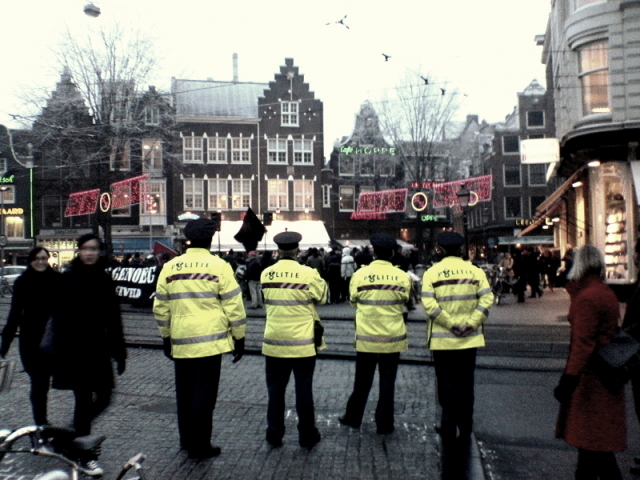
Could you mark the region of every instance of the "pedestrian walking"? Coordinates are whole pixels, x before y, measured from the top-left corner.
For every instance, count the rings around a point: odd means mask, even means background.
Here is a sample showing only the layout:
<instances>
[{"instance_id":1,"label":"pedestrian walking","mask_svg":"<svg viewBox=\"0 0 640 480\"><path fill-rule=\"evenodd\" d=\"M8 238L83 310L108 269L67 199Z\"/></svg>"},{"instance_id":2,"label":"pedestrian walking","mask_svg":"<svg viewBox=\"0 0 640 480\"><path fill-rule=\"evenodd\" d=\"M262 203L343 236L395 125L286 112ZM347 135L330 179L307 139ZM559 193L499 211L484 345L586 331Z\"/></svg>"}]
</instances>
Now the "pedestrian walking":
<instances>
[{"instance_id":1,"label":"pedestrian walking","mask_svg":"<svg viewBox=\"0 0 640 480\"><path fill-rule=\"evenodd\" d=\"M622 478L614 453L626 449L626 421L624 388L611 390L603 385L590 360L596 350L601 346L610 342L616 332L619 318L619 305L615 293L604 283L605 265L603 254L593 245L586 245L574 251L574 264L568 276L569 282L565 287L570 296L571 303L568 317L571 328L569 354L563 375L553 394L560 403L560 409L555 435L579 450L575 476L576 480L597 479L616 480Z\"/></svg>"},{"instance_id":2,"label":"pedestrian walking","mask_svg":"<svg viewBox=\"0 0 640 480\"><path fill-rule=\"evenodd\" d=\"M342 299L348 301L349 297L349 287L350 281L356 269L356 266L354 258L349 247L344 247L342 252L341 263L342 292Z\"/></svg>"},{"instance_id":3,"label":"pedestrian walking","mask_svg":"<svg viewBox=\"0 0 640 480\"><path fill-rule=\"evenodd\" d=\"M338 419L342 424L355 428L360 428L367 401L377 366L379 371L379 394L375 417L378 434L388 434L394 432L394 409L395 383L401 351L408 350L407 331L404 319L405 305L410 301L411 281L407 273L392 265L391 260L398 245L394 238L386 234L376 233L369 238L374 251L374 261L354 272L350 285L350 303L356 308L355 327L356 366L354 386L346 407L346 413Z\"/></svg>"},{"instance_id":4,"label":"pedestrian walking","mask_svg":"<svg viewBox=\"0 0 640 480\"><path fill-rule=\"evenodd\" d=\"M266 308L266 321L262 351L265 356L265 367L268 398L266 440L273 447L281 447L285 429L285 393L292 371L295 379L296 407L298 422L299 446L310 449L322 438L316 426L313 393L313 378L316 361L316 349L322 346L319 317L315 305L327 303L327 286L316 269L297 263L297 257L302 236L296 232L284 232L276 235L273 241L278 245L280 261L263 271L261 279Z\"/></svg>"},{"instance_id":5,"label":"pedestrian walking","mask_svg":"<svg viewBox=\"0 0 640 480\"><path fill-rule=\"evenodd\" d=\"M244 352L246 316L240 288L236 281L230 264L209 252L216 227L216 223L208 219L199 219L188 222L184 229L184 234L191 243L184 255L175 258L167 263L159 276L153 310L163 341L165 355L174 361L178 424L181 449L186 450L190 459L210 458L221 454L221 447L211 445L213 413L216 405L221 371L222 354L232 351L234 364L241 359Z\"/></svg>"},{"instance_id":6,"label":"pedestrian walking","mask_svg":"<svg viewBox=\"0 0 640 480\"><path fill-rule=\"evenodd\" d=\"M342 294L341 260L341 256L337 249L333 249L329 257L326 269L326 275L325 277L329 287L329 303L333 304L337 304L345 299Z\"/></svg>"},{"instance_id":7,"label":"pedestrian walking","mask_svg":"<svg viewBox=\"0 0 640 480\"><path fill-rule=\"evenodd\" d=\"M25 371L30 377L30 399L35 425L48 425L47 400L52 372L50 357L40 348L47 323L52 316L56 305L59 301L60 274L54 271L49 264L50 253L43 247L35 247L29 253L27 258L28 268L14 283L12 300L7 322L1 334L0 359L6 356L19 329L19 353Z\"/></svg>"},{"instance_id":8,"label":"pedestrian walking","mask_svg":"<svg viewBox=\"0 0 640 480\"><path fill-rule=\"evenodd\" d=\"M110 405L114 381L112 359L116 362L118 375L122 375L126 367L126 353L119 302L115 289L115 283L105 271L106 262L100 257L101 245L98 237L93 234L85 234L77 240L78 253L62 276L59 313L54 314L52 347L54 368L52 384L53 388L73 391L75 402L73 425L78 435L87 435L91 433L91 423ZM95 471L100 470L94 458L88 458L86 466Z\"/></svg>"},{"instance_id":9,"label":"pedestrian walking","mask_svg":"<svg viewBox=\"0 0 640 480\"><path fill-rule=\"evenodd\" d=\"M251 300L249 308L252 309L263 308L262 293L260 282L260 278L263 268L260 260L257 256L257 251L250 251L248 254L248 261L246 267L246 271L245 278L247 279Z\"/></svg>"},{"instance_id":10,"label":"pedestrian walking","mask_svg":"<svg viewBox=\"0 0 640 480\"><path fill-rule=\"evenodd\" d=\"M461 258L461 249L465 242L460 234L451 231L440 233L436 240L443 252L443 259L428 269L423 276L422 302L427 318L427 346L432 351L437 382L438 400L442 410L440 426L436 429L443 439L450 440L458 438L462 441L468 441L472 432L474 400L474 378L477 349L485 345L483 326L493 302L494 297L485 273L479 268Z\"/></svg>"}]
</instances>

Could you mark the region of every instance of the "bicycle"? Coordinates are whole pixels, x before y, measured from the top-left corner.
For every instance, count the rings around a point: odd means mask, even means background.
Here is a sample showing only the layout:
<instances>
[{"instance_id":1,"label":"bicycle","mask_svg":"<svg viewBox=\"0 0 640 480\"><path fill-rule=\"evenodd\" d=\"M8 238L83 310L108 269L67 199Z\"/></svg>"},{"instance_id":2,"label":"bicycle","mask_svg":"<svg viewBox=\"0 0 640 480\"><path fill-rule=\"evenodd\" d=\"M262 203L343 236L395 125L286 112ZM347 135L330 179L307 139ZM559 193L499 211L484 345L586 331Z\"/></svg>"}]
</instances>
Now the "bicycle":
<instances>
[{"instance_id":1,"label":"bicycle","mask_svg":"<svg viewBox=\"0 0 640 480\"><path fill-rule=\"evenodd\" d=\"M13 288L8 282L6 278L2 278L0 284L0 296L5 297L11 297L13 293Z\"/></svg>"},{"instance_id":2,"label":"bicycle","mask_svg":"<svg viewBox=\"0 0 640 480\"><path fill-rule=\"evenodd\" d=\"M106 437L96 435L76 436L73 430L61 427L47 426L27 426L13 431L7 430L0 430L0 463L7 453L26 453L38 456L53 458L63 462L70 470L70 476L66 471L54 470L35 477L39 480L78 480L81 474L90 477L102 477L103 471L98 467L87 467L86 459L97 459L100 452L100 446ZM128 460L121 469L115 480L123 480L125 476L131 469L135 470L136 477L132 477L128 480L147 480L141 464L146 458L141 452ZM14 444L22 439L29 439L30 447L15 448Z\"/></svg>"}]
</instances>

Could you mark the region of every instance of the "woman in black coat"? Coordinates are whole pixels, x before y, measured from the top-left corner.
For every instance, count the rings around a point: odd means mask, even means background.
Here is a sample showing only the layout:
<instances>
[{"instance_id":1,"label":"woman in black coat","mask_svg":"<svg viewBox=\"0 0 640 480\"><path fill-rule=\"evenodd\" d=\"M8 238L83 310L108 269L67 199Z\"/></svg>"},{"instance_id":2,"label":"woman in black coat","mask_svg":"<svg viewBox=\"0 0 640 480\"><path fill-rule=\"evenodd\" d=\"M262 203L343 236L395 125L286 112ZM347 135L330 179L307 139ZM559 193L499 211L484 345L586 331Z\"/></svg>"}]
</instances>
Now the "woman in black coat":
<instances>
[{"instance_id":1,"label":"woman in black coat","mask_svg":"<svg viewBox=\"0 0 640 480\"><path fill-rule=\"evenodd\" d=\"M71 263L71 268L62 274L62 307L55 320L53 353L55 361L53 387L57 389L71 389L75 397L74 427L78 435L88 435L91 430L91 422L109 406L114 382L111 359L116 360L118 376L125 371L126 350L124 341L119 302L115 292L115 285L100 261L100 241L92 233L78 238L78 255Z\"/></svg>"},{"instance_id":2,"label":"woman in black coat","mask_svg":"<svg viewBox=\"0 0 640 480\"><path fill-rule=\"evenodd\" d=\"M31 381L30 397L35 425L48 425L47 408L47 399L51 375L51 361L40 347L46 325L53 312L56 302L60 299L57 290L60 283L60 275L49 266L49 253L44 247L36 247L30 251L27 258L29 266L21 276L16 279L9 315L1 336L0 357L5 357L19 328L19 350L22 363Z\"/></svg>"}]
</instances>

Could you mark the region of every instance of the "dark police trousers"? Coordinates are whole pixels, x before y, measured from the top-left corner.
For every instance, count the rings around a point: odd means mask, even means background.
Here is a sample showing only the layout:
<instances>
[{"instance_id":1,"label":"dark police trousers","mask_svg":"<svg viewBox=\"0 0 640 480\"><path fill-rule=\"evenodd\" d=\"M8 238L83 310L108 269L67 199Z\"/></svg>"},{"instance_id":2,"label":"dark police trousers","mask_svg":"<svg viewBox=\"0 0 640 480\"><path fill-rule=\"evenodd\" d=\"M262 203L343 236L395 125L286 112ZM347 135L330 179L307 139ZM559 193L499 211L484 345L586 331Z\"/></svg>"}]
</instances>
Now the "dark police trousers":
<instances>
[{"instance_id":1,"label":"dark police trousers","mask_svg":"<svg viewBox=\"0 0 640 480\"><path fill-rule=\"evenodd\" d=\"M379 398L375 414L375 418L378 431L385 433L394 429L394 405L395 385L400 353L379 353L357 352L355 378L353 392L348 401L344 419L349 425L360 426L375 373L377 365L379 369Z\"/></svg>"},{"instance_id":2,"label":"dark police trousers","mask_svg":"<svg viewBox=\"0 0 640 480\"><path fill-rule=\"evenodd\" d=\"M456 426L461 436L470 435L472 431L474 402L474 378L477 348L456 350L432 350L437 383L438 400L442 409L441 426L443 436L456 437Z\"/></svg>"},{"instance_id":3,"label":"dark police trousers","mask_svg":"<svg viewBox=\"0 0 640 480\"><path fill-rule=\"evenodd\" d=\"M178 425L181 448L186 449L190 452L197 452L207 450L211 444L213 414L217 399L221 367L221 355L215 355L200 358L174 359L177 408Z\"/></svg>"},{"instance_id":4,"label":"dark police trousers","mask_svg":"<svg viewBox=\"0 0 640 480\"><path fill-rule=\"evenodd\" d=\"M298 428L301 441L316 433L313 394L313 378L316 362L316 356L307 357L287 358L265 356L266 381L268 390L267 435L273 438L283 438L285 431L284 417L285 413L285 393L292 371L295 381L296 411L298 416Z\"/></svg>"}]
</instances>

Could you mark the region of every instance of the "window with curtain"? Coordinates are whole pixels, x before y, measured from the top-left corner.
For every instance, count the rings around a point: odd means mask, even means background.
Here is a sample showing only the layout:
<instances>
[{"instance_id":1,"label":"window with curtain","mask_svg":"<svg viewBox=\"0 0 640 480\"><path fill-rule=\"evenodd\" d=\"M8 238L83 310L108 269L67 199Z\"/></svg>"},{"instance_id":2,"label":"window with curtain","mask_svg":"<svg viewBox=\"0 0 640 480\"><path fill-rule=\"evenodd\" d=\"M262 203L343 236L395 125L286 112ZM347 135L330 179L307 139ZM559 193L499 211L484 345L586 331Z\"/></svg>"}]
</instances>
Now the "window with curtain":
<instances>
[{"instance_id":1,"label":"window with curtain","mask_svg":"<svg viewBox=\"0 0 640 480\"><path fill-rule=\"evenodd\" d=\"M608 72L608 47L606 41L598 41L586 45L578 49L580 71L579 76L581 83L582 91L583 113L585 115L610 112L609 93L608 85L609 81Z\"/></svg>"}]
</instances>

